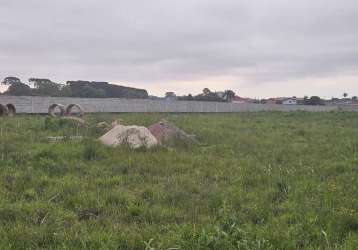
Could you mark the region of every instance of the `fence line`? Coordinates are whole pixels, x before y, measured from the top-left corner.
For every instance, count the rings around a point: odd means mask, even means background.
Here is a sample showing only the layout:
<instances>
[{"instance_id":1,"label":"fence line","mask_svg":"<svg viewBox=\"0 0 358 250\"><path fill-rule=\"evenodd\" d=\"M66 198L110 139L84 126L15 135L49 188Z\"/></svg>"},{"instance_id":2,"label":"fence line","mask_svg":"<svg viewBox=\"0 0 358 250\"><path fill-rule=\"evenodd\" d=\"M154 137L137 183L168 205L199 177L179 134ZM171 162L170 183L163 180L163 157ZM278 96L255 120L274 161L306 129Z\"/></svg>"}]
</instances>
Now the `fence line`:
<instances>
[{"instance_id":1,"label":"fence line","mask_svg":"<svg viewBox=\"0 0 358 250\"><path fill-rule=\"evenodd\" d=\"M66 106L70 104L78 104L83 108L85 112L91 113L102 112L114 113L129 112L142 112L195 113L211 113L248 112L271 111L299 111L318 112L341 111L358 111L358 108L347 106L319 106L297 105L258 104L251 104L247 103L243 104L233 103L209 102L187 101L168 101L160 100L138 99L106 98L78 98L56 97L40 97L22 96L18 97L14 96L0 96L0 104L12 104L15 106L17 113L35 113L39 114L48 112L48 109L51 104L62 104Z\"/></svg>"}]
</instances>

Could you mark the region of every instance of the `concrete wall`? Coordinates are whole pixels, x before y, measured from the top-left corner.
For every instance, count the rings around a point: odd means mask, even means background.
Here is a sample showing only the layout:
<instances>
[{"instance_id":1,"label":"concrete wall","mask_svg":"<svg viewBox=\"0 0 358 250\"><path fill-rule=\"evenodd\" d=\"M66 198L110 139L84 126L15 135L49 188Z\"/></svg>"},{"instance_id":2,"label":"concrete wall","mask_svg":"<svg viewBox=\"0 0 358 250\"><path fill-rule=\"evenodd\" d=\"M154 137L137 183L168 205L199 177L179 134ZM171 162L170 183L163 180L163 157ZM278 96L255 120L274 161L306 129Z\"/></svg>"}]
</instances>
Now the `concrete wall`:
<instances>
[{"instance_id":1,"label":"concrete wall","mask_svg":"<svg viewBox=\"0 0 358 250\"><path fill-rule=\"evenodd\" d=\"M296 105L255 104L218 103L214 102L179 101L156 101L144 99L125 99L99 98L74 98L52 97L30 97L26 96L22 97L6 96L0 96L0 104L14 104L18 113L47 113L48 109L51 104L62 104L66 106L70 104L78 104L83 107L84 111L89 113L100 112L118 113L123 112L209 112L247 112L270 111L297 111L299 110L313 112L325 112L341 110L354 111L358 111L358 108L331 106L318 106Z\"/></svg>"}]
</instances>

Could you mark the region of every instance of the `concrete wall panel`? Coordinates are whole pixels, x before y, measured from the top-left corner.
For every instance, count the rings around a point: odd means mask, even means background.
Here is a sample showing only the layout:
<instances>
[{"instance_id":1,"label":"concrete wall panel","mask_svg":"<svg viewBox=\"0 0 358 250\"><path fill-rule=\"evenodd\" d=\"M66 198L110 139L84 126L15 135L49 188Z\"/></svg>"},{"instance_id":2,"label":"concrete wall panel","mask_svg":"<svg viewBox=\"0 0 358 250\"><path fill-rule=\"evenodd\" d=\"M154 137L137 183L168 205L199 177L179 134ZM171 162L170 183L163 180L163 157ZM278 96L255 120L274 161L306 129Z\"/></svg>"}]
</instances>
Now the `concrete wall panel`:
<instances>
[{"instance_id":1,"label":"concrete wall panel","mask_svg":"<svg viewBox=\"0 0 358 250\"><path fill-rule=\"evenodd\" d=\"M79 104L87 113L104 112L114 113L129 112L190 112L201 112L205 113L212 112L249 112L272 111L282 111L286 112L295 111L320 112L339 111L358 111L358 107L319 106L297 105L256 104L219 103L213 102L179 101L173 101L138 99L97 98L76 98L54 97L32 97L26 96L22 97L8 96L0 96L0 104L12 104L16 107L17 113L47 113L48 109L51 104L61 104L66 106L70 104Z\"/></svg>"}]
</instances>

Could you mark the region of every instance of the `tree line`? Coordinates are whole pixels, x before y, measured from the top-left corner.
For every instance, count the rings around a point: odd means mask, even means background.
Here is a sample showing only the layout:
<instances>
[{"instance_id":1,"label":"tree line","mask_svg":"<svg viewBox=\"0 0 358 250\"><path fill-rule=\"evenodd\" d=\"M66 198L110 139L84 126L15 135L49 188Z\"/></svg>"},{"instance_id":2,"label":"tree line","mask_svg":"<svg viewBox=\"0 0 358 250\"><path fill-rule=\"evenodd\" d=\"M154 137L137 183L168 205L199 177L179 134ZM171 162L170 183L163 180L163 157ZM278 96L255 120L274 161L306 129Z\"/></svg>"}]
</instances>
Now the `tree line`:
<instances>
[{"instance_id":1,"label":"tree line","mask_svg":"<svg viewBox=\"0 0 358 250\"><path fill-rule=\"evenodd\" d=\"M202 92L202 93L199 94L194 96L190 94L182 96L178 96L173 92L167 92L164 96L168 99L175 99L181 101L202 101L223 102L232 102L235 96L236 95L234 91L230 90L226 90L221 92L213 92L208 88L204 88Z\"/></svg>"},{"instance_id":2,"label":"tree line","mask_svg":"<svg viewBox=\"0 0 358 250\"><path fill-rule=\"evenodd\" d=\"M4 95L21 96L39 96L62 97L72 97L95 98L148 98L148 93L146 90L111 84L107 82L74 81L67 81L66 85L54 82L49 79L37 78L32 78L28 79L28 84L24 83L17 77L10 76L5 78L0 84L8 86L8 89L3 93Z\"/></svg>"}]
</instances>

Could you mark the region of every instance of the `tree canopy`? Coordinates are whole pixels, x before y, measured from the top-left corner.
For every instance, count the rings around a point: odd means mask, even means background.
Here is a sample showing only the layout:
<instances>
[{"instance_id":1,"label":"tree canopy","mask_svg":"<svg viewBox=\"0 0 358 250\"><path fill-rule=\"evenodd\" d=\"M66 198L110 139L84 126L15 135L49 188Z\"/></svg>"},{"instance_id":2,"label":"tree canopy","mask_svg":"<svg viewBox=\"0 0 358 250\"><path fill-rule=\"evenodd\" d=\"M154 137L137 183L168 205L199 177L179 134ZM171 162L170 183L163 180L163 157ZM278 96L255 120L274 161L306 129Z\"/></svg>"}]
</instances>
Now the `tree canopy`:
<instances>
[{"instance_id":1,"label":"tree canopy","mask_svg":"<svg viewBox=\"0 0 358 250\"><path fill-rule=\"evenodd\" d=\"M15 83L21 83L21 80L19 78L11 76L7 77L1 82L1 84L6 85L11 85Z\"/></svg>"},{"instance_id":2,"label":"tree canopy","mask_svg":"<svg viewBox=\"0 0 358 250\"><path fill-rule=\"evenodd\" d=\"M226 90L224 93L224 99L228 102L232 102L232 100L233 100L235 96L235 92L231 90Z\"/></svg>"},{"instance_id":3,"label":"tree canopy","mask_svg":"<svg viewBox=\"0 0 358 250\"><path fill-rule=\"evenodd\" d=\"M16 82L12 83L4 94L6 95L19 96L28 96L32 95L32 91L30 87L27 85L23 83L19 82Z\"/></svg>"},{"instance_id":4,"label":"tree canopy","mask_svg":"<svg viewBox=\"0 0 358 250\"><path fill-rule=\"evenodd\" d=\"M52 80L47 79L35 78L30 78L29 81L31 83L34 85L33 94L39 96L61 96L61 91L62 85L51 81Z\"/></svg>"},{"instance_id":5,"label":"tree canopy","mask_svg":"<svg viewBox=\"0 0 358 250\"><path fill-rule=\"evenodd\" d=\"M173 92L166 92L165 95L166 98L172 98L176 97L176 94Z\"/></svg>"},{"instance_id":6,"label":"tree canopy","mask_svg":"<svg viewBox=\"0 0 358 250\"><path fill-rule=\"evenodd\" d=\"M232 102L232 101L235 96L235 92L231 90L227 90L224 92L213 92L208 88L204 88L203 91L204 92L198 95L194 96L193 97L190 93L188 96L182 96L178 97L178 100L185 101L203 101L222 102Z\"/></svg>"},{"instance_id":7,"label":"tree canopy","mask_svg":"<svg viewBox=\"0 0 358 250\"><path fill-rule=\"evenodd\" d=\"M309 98L307 97L304 98L304 104L307 105L325 105L325 103L323 99L322 99L318 96L313 96Z\"/></svg>"},{"instance_id":8,"label":"tree canopy","mask_svg":"<svg viewBox=\"0 0 358 250\"><path fill-rule=\"evenodd\" d=\"M72 81L68 81L66 85L57 83L45 78L29 78L29 84L22 83L19 78L11 76L12 77L6 77L1 83L10 87L4 94L9 95L21 95L44 96L49 96L56 97L60 96L67 97L99 98L148 98L148 94L146 90L133 88L111 84L107 82ZM32 89L29 85L34 87Z\"/></svg>"}]
</instances>

